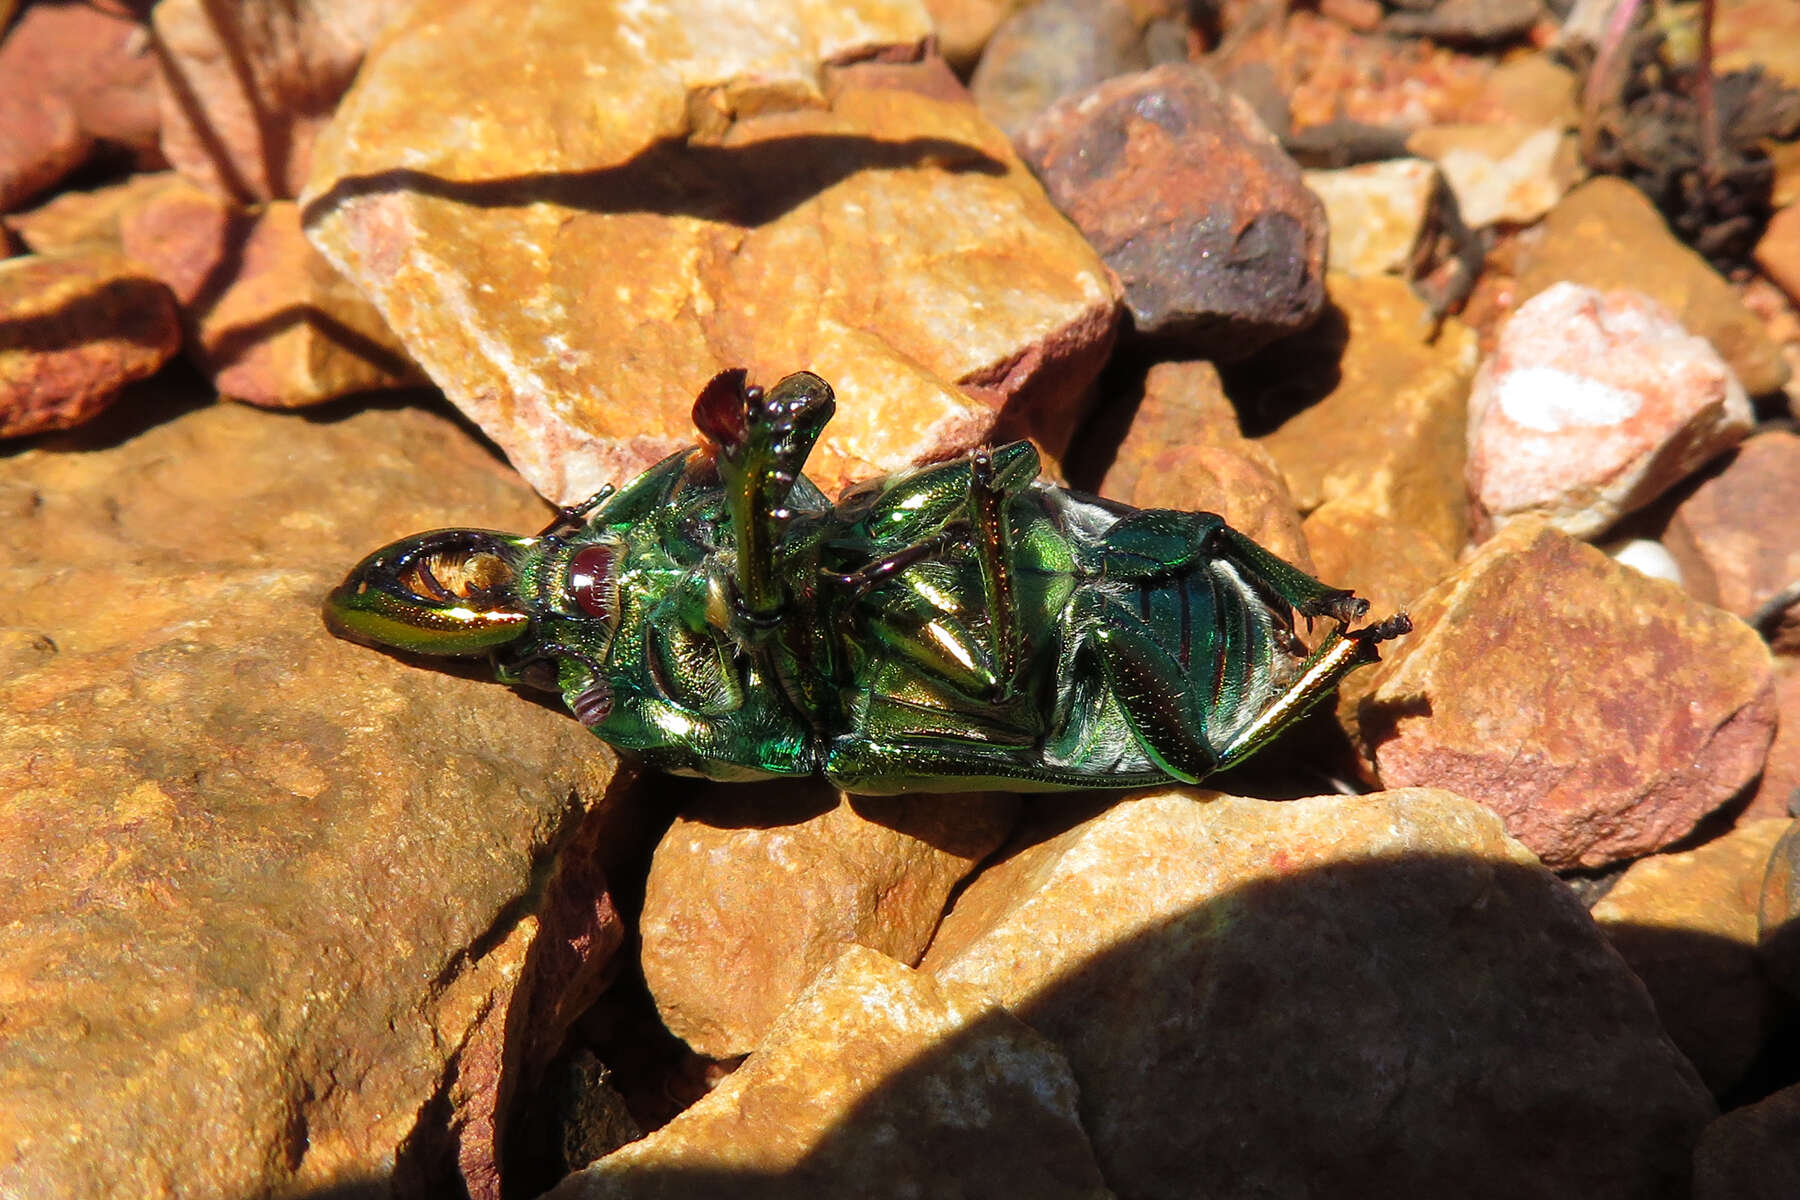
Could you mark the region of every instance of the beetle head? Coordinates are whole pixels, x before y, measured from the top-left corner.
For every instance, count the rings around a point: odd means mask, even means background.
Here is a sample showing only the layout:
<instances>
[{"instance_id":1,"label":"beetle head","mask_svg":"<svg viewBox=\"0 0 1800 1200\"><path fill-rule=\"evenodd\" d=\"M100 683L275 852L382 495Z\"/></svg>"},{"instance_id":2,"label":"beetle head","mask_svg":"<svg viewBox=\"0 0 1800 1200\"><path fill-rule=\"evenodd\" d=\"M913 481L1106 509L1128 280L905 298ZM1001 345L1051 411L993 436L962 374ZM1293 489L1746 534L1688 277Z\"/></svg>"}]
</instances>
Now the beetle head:
<instances>
[{"instance_id":1,"label":"beetle head","mask_svg":"<svg viewBox=\"0 0 1800 1200\"><path fill-rule=\"evenodd\" d=\"M450 529L416 535L390 544L365 558L326 599L326 622L336 632L357 641L417 653L444 655L475 655L517 639L529 629L533 620L522 604L515 585L520 557L536 540L483 530Z\"/></svg>"}]
</instances>

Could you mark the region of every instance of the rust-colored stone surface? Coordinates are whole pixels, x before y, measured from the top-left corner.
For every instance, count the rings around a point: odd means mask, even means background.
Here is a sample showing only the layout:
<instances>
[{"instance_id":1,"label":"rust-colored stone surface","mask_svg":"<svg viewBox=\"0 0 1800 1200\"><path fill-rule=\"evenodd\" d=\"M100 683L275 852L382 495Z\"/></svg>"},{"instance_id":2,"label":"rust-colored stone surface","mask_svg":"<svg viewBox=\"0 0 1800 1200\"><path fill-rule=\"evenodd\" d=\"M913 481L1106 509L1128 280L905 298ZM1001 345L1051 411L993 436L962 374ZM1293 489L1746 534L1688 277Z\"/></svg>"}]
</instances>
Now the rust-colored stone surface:
<instances>
[{"instance_id":1,"label":"rust-colored stone surface","mask_svg":"<svg viewBox=\"0 0 1800 1200\"><path fill-rule=\"evenodd\" d=\"M28 6L0 38L0 213L12 210L50 186L102 148L121 153L141 167L161 164L157 148L158 118L150 41L137 17L114 6L95 3L43 3Z\"/></svg>"},{"instance_id":2,"label":"rust-colored stone surface","mask_svg":"<svg viewBox=\"0 0 1800 1200\"><path fill-rule=\"evenodd\" d=\"M1761 769L1774 727L1773 669L1767 647L1741 622L1544 525L1521 520L1486 542L1480 552L1411 607L1415 632L1373 670L1370 694L1357 713L1360 740L1384 785L1449 787L1499 813L1510 831L1552 867L1596 867L1650 853L1675 842L1752 780Z\"/></svg>"},{"instance_id":3,"label":"rust-colored stone surface","mask_svg":"<svg viewBox=\"0 0 1800 1200\"><path fill-rule=\"evenodd\" d=\"M801 991L849 945L863 945L910 965L924 952L952 889L1009 834L1019 806L1016 796L979 794L848 797L812 780L715 787L679 817L659 844L652 861L640 927L644 975L666 1025L703 1056L722 1058L748 1053Z\"/></svg>"},{"instance_id":4,"label":"rust-colored stone surface","mask_svg":"<svg viewBox=\"0 0 1800 1200\"><path fill-rule=\"evenodd\" d=\"M1517 276L1521 301L1562 280L1605 291L1622 288L1643 292L1671 311L1685 328L1711 342L1752 396L1781 389L1789 374L1775 344L1767 337L1761 321L1744 307L1725 280L1698 255L1675 239L1650 201L1632 185L1614 177L1596 177L1572 191L1550 211L1521 252Z\"/></svg>"},{"instance_id":5,"label":"rust-colored stone surface","mask_svg":"<svg viewBox=\"0 0 1800 1200\"><path fill-rule=\"evenodd\" d=\"M1080 1112L1107 1181L1121 1196L1192 1197L1197 1164L1206 1164L1206 1195L1461 1195L1478 1169L1484 1193L1578 1196L1602 1181L1619 1196L1683 1196L1689 1147L1714 1109L1698 1078L1662 1033L1642 987L1605 943L1577 900L1477 805L1439 790L1411 790L1269 802L1180 789L1133 797L1049 840L1010 851L961 894L923 964L945 981L983 986L1066 1053L1080 1089Z\"/></svg>"},{"instance_id":6,"label":"rust-colored stone surface","mask_svg":"<svg viewBox=\"0 0 1800 1200\"><path fill-rule=\"evenodd\" d=\"M0 829L0 1008L0 1193L26 1200L53 1197L302 1194L375 1179L423 1188L449 1107L436 1101L484 1013L506 1010L530 949L512 936L536 908L543 867L584 816L613 808L615 756L574 722L477 678L420 668L329 636L319 615L322 596L371 545L434 524L532 526L543 506L452 421L415 410L370 411L324 423L211 404L121 439L122 430L46 443L0 462Z\"/></svg>"},{"instance_id":7,"label":"rust-colored stone surface","mask_svg":"<svg viewBox=\"0 0 1800 1200\"><path fill-rule=\"evenodd\" d=\"M1649 856L1633 864L1591 911L1596 922L1649 990L1664 1028L1717 1095L1740 1080L1775 1027L1780 1006L1757 957L1758 911L1765 876L1775 844L1795 822L1786 819L1752 822L1691 851Z\"/></svg>"},{"instance_id":8,"label":"rust-colored stone surface","mask_svg":"<svg viewBox=\"0 0 1800 1200\"><path fill-rule=\"evenodd\" d=\"M120 218L138 208L163 189L178 185L181 177L172 171L136 173L121 181L87 191L63 191L36 208L6 216L4 222L33 253L51 254L94 246L118 250L121 243Z\"/></svg>"},{"instance_id":9,"label":"rust-colored stone surface","mask_svg":"<svg viewBox=\"0 0 1800 1200\"><path fill-rule=\"evenodd\" d=\"M1774 214L1754 250L1755 263L1794 301L1800 302L1800 204L1790 203Z\"/></svg>"},{"instance_id":10,"label":"rust-colored stone surface","mask_svg":"<svg viewBox=\"0 0 1800 1200\"><path fill-rule=\"evenodd\" d=\"M303 210L309 235L375 302L416 362L497 441L541 493L566 503L633 474L694 438L688 415L697 392L721 367L744 366L762 384L807 367L835 385L840 409L809 470L828 492L844 481L1028 432L1060 452L1081 416L1082 397L1109 348L1118 309L1111 278L937 58L908 61L929 30L924 10L898 0L749 9L699 0L664 7L462 0L419 10L390 30L318 145Z\"/></svg>"},{"instance_id":11,"label":"rust-colored stone surface","mask_svg":"<svg viewBox=\"0 0 1800 1200\"><path fill-rule=\"evenodd\" d=\"M1777 730L1754 794L1739 817L1742 822L1800 815L1800 658L1790 654L1780 654L1775 657L1776 677L1775 700L1778 714Z\"/></svg>"},{"instance_id":12,"label":"rust-colored stone surface","mask_svg":"<svg viewBox=\"0 0 1800 1200\"><path fill-rule=\"evenodd\" d=\"M1329 289L1335 311L1235 397L1249 411L1272 411L1301 402L1307 404L1259 439L1281 468L1303 515L1331 501L1355 497L1456 554L1467 538L1467 501L1462 479L1468 392L1476 357L1474 333L1450 318L1437 331L1426 307L1398 277L1355 278L1333 274Z\"/></svg>"},{"instance_id":13,"label":"rust-colored stone surface","mask_svg":"<svg viewBox=\"0 0 1800 1200\"><path fill-rule=\"evenodd\" d=\"M1663 537L1695 593L1748 620L1755 620L1782 653L1800 652L1800 520L1800 435L1776 429L1751 438L1675 508Z\"/></svg>"},{"instance_id":14,"label":"rust-colored stone surface","mask_svg":"<svg viewBox=\"0 0 1800 1200\"><path fill-rule=\"evenodd\" d=\"M1215 366L1203 361L1155 363L1146 374L1142 398L1102 482L1100 494L1140 507L1217 512L1230 524L1291 563L1310 570L1311 563L1294 503L1278 467L1264 448L1240 434L1235 411L1225 395Z\"/></svg>"},{"instance_id":15,"label":"rust-colored stone surface","mask_svg":"<svg viewBox=\"0 0 1800 1200\"><path fill-rule=\"evenodd\" d=\"M978 988L943 983L865 947L850 947L782 1014L752 1056L707 1096L662 1129L566 1179L546 1200L743 1196L757 1200L810 1195L882 1198L1023 1196L1096 1200L1109 1196L1077 1116L1077 1090L1067 1062L1045 1038L1008 1014Z\"/></svg>"},{"instance_id":16,"label":"rust-colored stone surface","mask_svg":"<svg viewBox=\"0 0 1800 1200\"><path fill-rule=\"evenodd\" d=\"M177 351L181 336L174 301L164 284L114 251L87 248L56 255L28 255L0 261L0 438L70 428L91 418L114 401L125 384L152 375Z\"/></svg>"},{"instance_id":17,"label":"rust-colored stone surface","mask_svg":"<svg viewBox=\"0 0 1800 1200\"><path fill-rule=\"evenodd\" d=\"M302 5L280 0L239 0L227 5L201 0L159 0L152 17L163 52L158 56L163 150L180 172L221 198L243 203L294 197L307 177L313 146L381 28L409 6L404 0L317 0Z\"/></svg>"},{"instance_id":18,"label":"rust-colored stone surface","mask_svg":"<svg viewBox=\"0 0 1800 1200\"><path fill-rule=\"evenodd\" d=\"M1789 1002L1800 1001L1800 825L1791 825L1770 854L1758 907L1759 952L1770 979L1784 991Z\"/></svg>"},{"instance_id":19,"label":"rust-colored stone surface","mask_svg":"<svg viewBox=\"0 0 1800 1200\"><path fill-rule=\"evenodd\" d=\"M1244 99L1218 84L1203 67L1174 63L1110 80L1057 101L1022 134L1020 147L1056 202L1121 278L1136 333L1218 361L1236 359L1311 324L1323 307L1327 225L1323 203L1304 186L1300 172Z\"/></svg>"},{"instance_id":20,"label":"rust-colored stone surface","mask_svg":"<svg viewBox=\"0 0 1800 1200\"><path fill-rule=\"evenodd\" d=\"M192 356L225 397L268 407L289 408L324 402L354 392L416 385L424 381L374 307L305 239L293 201L274 201L255 210L241 209L190 183L178 182L151 193L120 215L121 244L128 256L152 269L175 293L189 329Z\"/></svg>"}]
</instances>

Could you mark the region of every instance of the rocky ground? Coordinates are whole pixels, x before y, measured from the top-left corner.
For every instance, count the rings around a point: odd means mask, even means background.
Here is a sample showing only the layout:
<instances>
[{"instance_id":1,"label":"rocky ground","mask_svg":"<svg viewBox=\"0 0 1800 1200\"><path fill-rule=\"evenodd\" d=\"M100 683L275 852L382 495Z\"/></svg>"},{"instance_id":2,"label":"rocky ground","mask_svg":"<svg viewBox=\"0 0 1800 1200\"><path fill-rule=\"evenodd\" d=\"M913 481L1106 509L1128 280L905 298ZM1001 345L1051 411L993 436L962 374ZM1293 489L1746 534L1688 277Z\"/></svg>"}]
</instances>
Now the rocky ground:
<instances>
[{"instance_id":1,"label":"rocky ground","mask_svg":"<svg viewBox=\"0 0 1800 1200\"><path fill-rule=\"evenodd\" d=\"M20 1197L1212 1196L1796 1197L1800 1191L1800 11L1790 0L1216 0L903 0L0 2L0 453L0 1196ZM1028 435L1065 480L1138 505L1214 510L1283 556L1415 623L1323 713L1215 786L1140 794L843 796L820 784L706 785L645 773L553 708L484 680L335 641L318 618L323 593L383 540L441 525L519 529L690 442L693 395L727 366L766 382L807 367L836 385L841 409L813 463L823 487Z\"/></svg>"}]
</instances>

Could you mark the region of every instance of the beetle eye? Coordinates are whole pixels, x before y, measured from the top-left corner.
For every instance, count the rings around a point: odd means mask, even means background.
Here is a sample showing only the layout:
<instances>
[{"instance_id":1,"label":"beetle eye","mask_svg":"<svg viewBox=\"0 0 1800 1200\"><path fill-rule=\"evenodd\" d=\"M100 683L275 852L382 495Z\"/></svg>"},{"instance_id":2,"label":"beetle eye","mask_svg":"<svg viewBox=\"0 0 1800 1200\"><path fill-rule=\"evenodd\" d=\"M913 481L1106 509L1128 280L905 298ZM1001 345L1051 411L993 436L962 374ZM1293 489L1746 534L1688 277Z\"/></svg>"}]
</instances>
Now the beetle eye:
<instances>
[{"instance_id":1,"label":"beetle eye","mask_svg":"<svg viewBox=\"0 0 1800 1200\"><path fill-rule=\"evenodd\" d=\"M400 578L401 584L417 595L441 603L488 600L509 587L513 580L512 569L499 555L483 551L451 550L435 552L416 559Z\"/></svg>"},{"instance_id":2,"label":"beetle eye","mask_svg":"<svg viewBox=\"0 0 1800 1200\"><path fill-rule=\"evenodd\" d=\"M585 547L570 559L568 592L578 607L588 615L609 622L615 621L618 613L616 560L613 547L604 544Z\"/></svg>"}]
</instances>

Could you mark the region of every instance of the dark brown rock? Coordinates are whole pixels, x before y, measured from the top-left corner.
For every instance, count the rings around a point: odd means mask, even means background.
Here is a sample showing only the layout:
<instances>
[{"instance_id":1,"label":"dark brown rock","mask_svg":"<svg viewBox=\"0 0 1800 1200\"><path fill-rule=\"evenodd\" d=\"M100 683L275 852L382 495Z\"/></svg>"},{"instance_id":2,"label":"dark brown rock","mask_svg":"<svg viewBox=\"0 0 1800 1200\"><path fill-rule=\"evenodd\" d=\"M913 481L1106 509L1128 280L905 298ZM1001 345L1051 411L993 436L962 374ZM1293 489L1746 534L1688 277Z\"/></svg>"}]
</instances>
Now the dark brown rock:
<instances>
[{"instance_id":1,"label":"dark brown rock","mask_svg":"<svg viewBox=\"0 0 1800 1200\"><path fill-rule=\"evenodd\" d=\"M1755 624L1782 652L1800 652L1800 520L1800 436L1779 429L1753 436L1675 508L1663 537L1695 593Z\"/></svg>"},{"instance_id":2,"label":"dark brown rock","mask_svg":"<svg viewBox=\"0 0 1800 1200\"><path fill-rule=\"evenodd\" d=\"M1181 789L1130 798L1065 833L1008 853L961 894L923 964L944 981L983 986L1066 1053L1080 1089L1080 1112L1107 1181L1119 1194L1138 1197L1427 1196L1682 1197L1689 1149L1714 1108L1696 1075L1663 1035L1643 988L1604 942L1577 900L1476 804L1431 788L1270 802Z\"/></svg>"},{"instance_id":3,"label":"dark brown rock","mask_svg":"<svg viewBox=\"0 0 1800 1200\"><path fill-rule=\"evenodd\" d=\"M1052 196L1124 282L1127 304L1139 335L1169 341L1196 355L1232 360L1310 324L1323 306L1327 228L1323 205L1304 185L1298 169L1246 103L1195 64L1169 65L1114 79L1059 101L1029 127L1019 144Z\"/></svg>"},{"instance_id":4,"label":"dark brown rock","mask_svg":"<svg viewBox=\"0 0 1800 1200\"><path fill-rule=\"evenodd\" d=\"M585 815L614 813L614 755L574 722L483 680L420 668L328 635L318 605L349 564L382 540L436 524L533 525L543 506L480 445L444 418L413 410L370 411L322 423L231 405L208 405L133 437L49 443L0 461L0 627L8 630L8 668L0 676L0 993L6 995L6 1036L0 1040L0 1192L26 1200L53 1197L315 1193L343 1184L454 1168L452 1081L459 1057L490 1013L503 1022L535 945L542 872Z\"/></svg>"},{"instance_id":5,"label":"dark brown rock","mask_svg":"<svg viewBox=\"0 0 1800 1200\"><path fill-rule=\"evenodd\" d=\"M1743 622L1537 522L1511 524L1411 608L1415 633L1385 653L1357 715L1362 743L1385 786L1446 786L1496 811L1515 835L1552 867L1595 867L1653 852L1680 839L1750 782L1762 767L1774 726L1773 672L1768 649Z\"/></svg>"},{"instance_id":6,"label":"dark brown rock","mask_svg":"<svg viewBox=\"0 0 1800 1200\"><path fill-rule=\"evenodd\" d=\"M126 383L152 375L180 348L180 328L170 291L147 271L112 250L89 248L51 256L30 255L0 261L0 438L68 428L86 421L112 403Z\"/></svg>"},{"instance_id":7,"label":"dark brown rock","mask_svg":"<svg viewBox=\"0 0 1800 1200\"><path fill-rule=\"evenodd\" d=\"M1694 1154L1693 1200L1780 1200L1800 1194L1800 1086L1794 1086L1717 1118L1704 1131Z\"/></svg>"}]
</instances>

